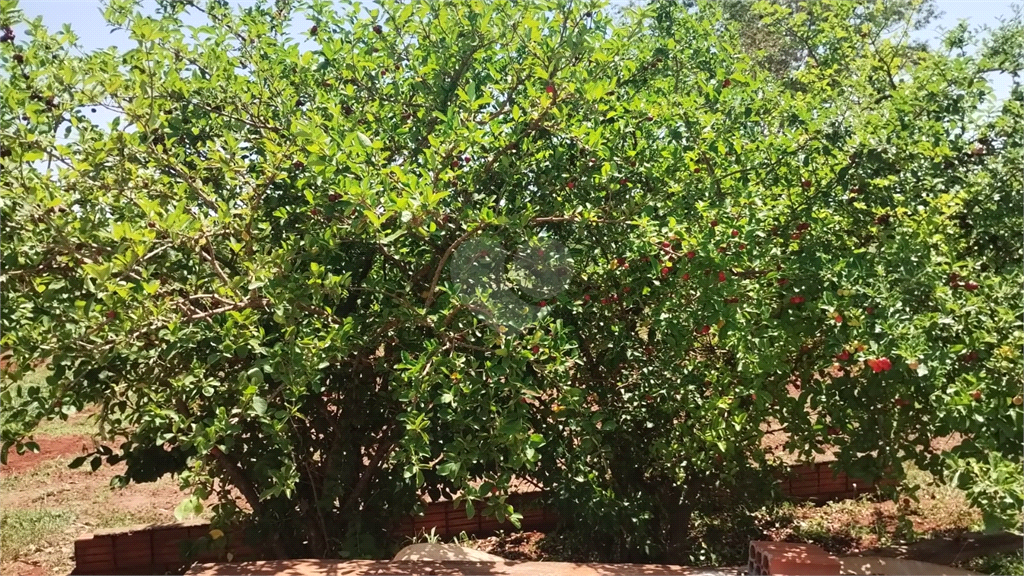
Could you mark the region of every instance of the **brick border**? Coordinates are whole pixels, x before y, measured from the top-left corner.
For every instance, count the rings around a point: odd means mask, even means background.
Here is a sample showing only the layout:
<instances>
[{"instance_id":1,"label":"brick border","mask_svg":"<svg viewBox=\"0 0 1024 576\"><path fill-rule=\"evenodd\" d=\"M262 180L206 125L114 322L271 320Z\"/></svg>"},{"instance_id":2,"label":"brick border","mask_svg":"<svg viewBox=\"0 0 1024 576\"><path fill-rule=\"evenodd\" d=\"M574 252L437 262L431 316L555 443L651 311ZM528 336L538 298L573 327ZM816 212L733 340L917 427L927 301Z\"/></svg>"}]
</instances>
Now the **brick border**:
<instances>
[{"instance_id":1,"label":"brick border","mask_svg":"<svg viewBox=\"0 0 1024 576\"><path fill-rule=\"evenodd\" d=\"M183 553L199 539L208 536L211 529L207 522L194 521L167 525L141 526L125 529L101 531L78 538L74 543L75 575L183 573L191 562L219 562L232 561L262 560L263 549L246 544L242 527L227 531L214 549L201 552L186 562ZM891 482L883 481L875 483L854 479L841 472L834 472L828 462L793 466L779 478L781 492L791 499L821 501L851 498L874 491ZM471 519L466 518L464 510L447 501L429 503L422 514L409 517L398 526L397 536L411 536L434 529L441 539L455 538L465 531L468 535L483 536L509 529L510 524L477 515ZM554 514L538 505L542 491L510 495L509 502L523 515L521 526L523 530L545 531L554 527L557 520Z\"/></svg>"}]
</instances>

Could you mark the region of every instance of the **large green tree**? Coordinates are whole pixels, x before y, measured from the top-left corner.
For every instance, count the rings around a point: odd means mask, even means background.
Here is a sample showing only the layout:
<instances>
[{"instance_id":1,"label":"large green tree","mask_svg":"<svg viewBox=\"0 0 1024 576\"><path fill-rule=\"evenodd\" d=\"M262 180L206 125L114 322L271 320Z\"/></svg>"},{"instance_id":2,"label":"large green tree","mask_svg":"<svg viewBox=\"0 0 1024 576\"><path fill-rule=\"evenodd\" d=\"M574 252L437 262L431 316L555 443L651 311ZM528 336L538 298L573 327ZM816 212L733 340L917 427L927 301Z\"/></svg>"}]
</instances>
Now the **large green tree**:
<instances>
[{"instance_id":1,"label":"large green tree","mask_svg":"<svg viewBox=\"0 0 1024 576\"><path fill-rule=\"evenodd\" d=\"M883 19L884 5L837 0L805 5L807 61L781 75L739 51L739 34L717 6L664 3L614 13L595 2L544 1L331 3L318 0L234 8L222 3L162 2L154 15L118 0L105 13L136 42L133 50L80 51L70 30L54 34L5 3L2 54L2 342L18 365L4 391L4 448L22 450L35 424L96 403L107 442L90 462L128 462L119 484L175 474L192 494L183 511L215 494L218 521L248 517L266 530L276 555L377 555L387 530L426 495L455 496L468 512L518 520L505 492L515 476L539 483L572 522L621 558L685 558L693 515L706 497L776 463L760 442L768 429L781 429L803 457L832 444L843 467L858 475L900 474L905 462L956 476L992 522L1015 521L1021 505L1020 309L1022 112L1020 18L970 52L966 31L957 29L940 52L907 48L905 36L864 29ZM996 70L1015 74L1012 97L996 104L984 76ZM52 371L46 387L20 385L20 374L42 359ZM760 5L764 27L795 17L784 5ZM954 435L961 441L951 453L934 453L931 440ZM94 109L114 111L113 122L96 123Z\"/></svg>"}]
</instances>

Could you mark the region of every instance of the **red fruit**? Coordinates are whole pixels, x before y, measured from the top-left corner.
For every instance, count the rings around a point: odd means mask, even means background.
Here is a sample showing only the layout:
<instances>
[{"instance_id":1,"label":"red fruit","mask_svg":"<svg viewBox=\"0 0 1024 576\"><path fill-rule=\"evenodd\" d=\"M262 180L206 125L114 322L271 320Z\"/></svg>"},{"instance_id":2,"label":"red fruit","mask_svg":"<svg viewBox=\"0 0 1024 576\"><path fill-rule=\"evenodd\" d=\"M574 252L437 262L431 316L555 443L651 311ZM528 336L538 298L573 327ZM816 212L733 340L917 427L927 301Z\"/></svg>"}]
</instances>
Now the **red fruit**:
<instances>
[{"instance_id":1,"label":"red fruit","mask_svg":"<svg viewBox=\"0 0 1024 576\"><path fill-rule=\"evenodd\" d=\"M571 190L575 188L575 183L572 181L571 181L566 184L566 187Z\"/></svg>"},{"instance_id":2,"label":"red fruit","mask_svg":"<svg viewBox=\"0 0 1024 576\"><path fill-rule=\"evenodd\" d=\"M796 305L802 304L805 300L804 297L800 296L794 296L790 298L790 303Z\"/></svg>"},{"instance_id":3,"label":"red fruit","mask_svg":"<svg viewBox=\"0 0 1024 576\"><path fill-rule=\"evenodd\" d=\"M910 402L906 400L901 398L897 398L895 401L896 406L901 407L905 407L910 405Z\"/></svg>"},{"instance_id":4,"label":"red fruit","mask_svg":"<svg viewBox=\"0 0 1024 576\"><path fill-rule=\"evenodd\" d=\"M537 347L536 345L531 348L531 353L535 355L539 353L540 349L538 345Z\"/></svg>"},{"instance_id":5,"label":"red fruit","mask_svg":"<svg viewBox=\"0 0 1024 576\"><path fill-rule=\"evenodd\" d=\"M628 180L625 178L623 178L619 180L620 185L624 185L628 184Z\"/></svg>"},{"instance_id":6,"label":"red fruit","mask_svg":"<svg viewBox=\"0 0 1024 576\"><path fill-rule=\"evenodd\" d=\"M590 295L588 294L586 295L584 295L583 299L584 303L589 303L591 299Z\"/></svg>"},{"instance_id":7,"label":"red fruit","mask_svg":"<svg viewBox=\"0 0 1024 576\"><path fill-rule=\"evenodd\" d=\"M731 235L732 237L736 237L739 235L739 231L734 229L731 231Z\"/></svg>"},{"instance_id":8,"label":"red fruit","mask_svg":"<svg viewBox=\"0 0 1024 576\"><path fill-rule=\"evenodd\" d=\"M802 236L801 233L797 232L791 235L791 239L793 240L797 240L801 239Z\"/></svg>"},{"instance_id":9,"label":"red fruit","mask_svg":"<svg viewBox=\"0 0 1024 576\"><path fill-rule=\"evenodd\" d=\"M840 354L835 357L839 360L844 361L848 360L850 355L848 351L844 349Z\"/></svg>"},{"instance_id":10,"label":"red fruit","mask_svg":"<svg viewBox=\"0 0 1024 576\"><path fill-rule=\"evenodd\" d=\"M969 281L963 284L964 289L970 292L972 292L978 289L979 285L973 281Z\"/></svg>"},{"instance_id":11,"label":"red fruit","mask_svg":"<svg viewBox=\"0 0 1024 576\"><path fill-rule=\"evenodd\" d=\"M867 307L866 309L866 313L870 315L871 314L874 312L874 308L872 307Z\"/></svg>"},{"instance_id":12,"label":"red fruit","mask_svg":"<svg viewBox=\"0 0 1024 576\"><path fill-rule=\"evenodd\" d=\"M721 282L725 282L726 280L726 274L724 271L720 271L718 275L718 281Z\"/></svg>"},{"instance_id":13,"label":"red fruit","mask_svg":"<svg viewBox=\"0 0 1024 576\"><path fill-rule=\"evenodd\" d=\"M471 162L471 157L467 155L468 156L464 156L463 161L467 163Z\"/></svg>"},{"instance_id":14,"label":"red fruit","mask_svg":"<svg viewBox=\"0 0 1024 576\"><path fill-rule=\"evenodd\" d=\"M601 300L601 304L603 305L607 305L608 303L608 299L606 298L602 298Z\"/></svg>"},{"instance_id":15,"label":"red fruit","mask_svg":"<svg viewBox=\"0 0 1024 576\"><path fill-rule=\"evenodd\" d=\"M615 302L617 302L619 299L617 294L613 294L611 297L611 300Z\"/></svg>"},{"instance_id":16,"label":"red fruit","mask_svg":"<svg viewBox=\"0 0 1024 576\"><path fill-rule=\"evenodd\" d=\"M950 284L954 284L957 283L960 278L960 276L956 273L951 273L949 276L949 280Z\"/></svg>"},{"instance_id":17,"label":"red fruit","mask_svg":"<svg viewBox=\"0 0 1024 576\"><path fill-rule=\"evenodd\" d=\"M641 260L642 263L648 263L650 262L650 258L645 256Z\"/></svg>"},{"instance_id":18,"label":"red fruit","mask_svg":"<svg viewBox=\"0 0 1024 576\"><path fill-rule=\"evenodd\" d=\"M802 187L806 189L811 187L811 183L810 181L805 179L806 180L802 180L801 185Z\"/></svg>"},{"instance_id":19,"label":"red fruit","mask_svg":"<svg viewBox=\"0 0 1024 576\"><path fill-rule=\"evenodd\" d=\"M687 273L682 274L682 278L684 281L688 281L690 277L691 276Z\"/></svg>"},{"instance_id":20,"label":"red fruit","mask_svg":"<svg viewBox=\"0 0 1024 576\"><path fill-rule=\"evenodd\" d=\"M450 164L452 169L456 169L458 168L460 164L458 159L453 159Z\"/></svg>"},{"instance_id":21,"label":"red fruit","mask_svg":"<svg viewBox=\"0 0 1024 576\"><path fill-rule=\"evenodd\" d=\"M549 94L554 94L555 90L554 86L550 84L546 86L545 91Z\"/></svg>"},{"instance_id":22,"label":"red fruit","mask_svg":"<svg viewBox=\"0 0 1024 576\"><path fill-rule=\"evenodd\" d=\"M723 82L723 87L726 88L730 87L731 85L731 80L729 79L725 79Z\"/></svg>"},{"instance_id":23,"label":"red fruit","mask_svg":"<svg viewBox=\"0 0 1024 576\"><path fill-rule=\"evenodd\" d=\"M732 297L728 297L723 300L727 303L734 304L738 302L739 298L734 296Z\"/></svg>"},{"instance_id":24,"label":"red fruit","mask_svg":"<svg viewBox=\"0 0 1024 576\"><path fill-rule=\"evenodd\" d=\"M801 232L804 231L808 230L810 228L810 224L806 222L801 222L803 223L798 224L796 228L796 230Z\"/></svg>"},{"instance_id":25,"label":"red fruit","mask_svg":"<svg viewBox=\"0 0 1024 576\"><path fill-rule=\"evenodd\" d=\"M111 310L106 313L106 317L111 320L116 319L117 315L116 311Z\"/></svg>"},{"instance_id":26,"label":"red fruit","mask_svg":"<svg viewBox=\"0 0 1024 576\"><path fill-rule=\"evenodd\" d=\"M695 174L699 174L701 173L701 169L698 167L696 169L695 167L693 171Z\"/></svg>"},{"instance_id":27,"label":"red fruit","mask_svg":"<svg viewBox=\"0 0 1024 576\"><path fill-rule=\"evenodd\" d=\"M317 25L313 25L309 30L310 35L314 35L315 36L318 32L318 27Z\"/></svg>"},{"instance_id":28,"label":"red fruit","mask_svg":"<svg viewBox=\"0 0 1024 576\"><path fill-rule=\"evenodd\" d=\"M644 349L644 353L648 356L652 356L655 352L655 349L651 346L646 346Z\"/></svg>"},{"instance_id":29,"label":"red fruit","mask_svg":"<svg viewBox=\"0 0 1024 576\"><path fill-rule=\"evenodd\" d=\"M859 187L858 187L855 186L850 189L850 193L854 195L856 195L860 193L861 191Z\"/></svg>"},{"instance_id":30,"label":"red fruit","mask_svg":"<svg viewBox=\"0 0 1024 576\"><path fill-rule=\"evenodd\" d=\"M670 249L672 245L671 244L669 241L663 241L661 244L662 248L665 249Z\"/></svg>"},{"instance_id":31,"label":"red fruit","mask_svg":"<svg viewBox=\"0 0 1024 576\"><path fill-rule=\"evenodd\" d=\"M871 359L867 360L867 363L872 369L875 373L887 371L891 369L892 365L888 358L883 357L878 359Z\"/></svg>"},{"instance_id":32,"label":"red fruit","mask_svg":"<svg viewBox=\"0 0 1024 576\"><path fill-rule=\"evenodd\" d=\"M329 202L336 202L340 199L339 195L335 193L331 193L328 197Z\"/></svg>"},{"instance_id":33,"label":"red fruit","mask_svg":"<svg viewBox=\"0 0 1024 576\"><path fill-rule=\"evenodd\" d=\"M710 330L710 326L706 325L704 325L701 329L701 334L708 334Z\"/></svg>"},{"instance_id":34,"label":"red fruit","mask_svg":"<svg viewBox=\"0 0 1024 576\"><path fill-rule=\"evenodd\" d=\"M831 436L835 436L840 434L840 430L836 427L829 427L828 430L828 434Z\"/></svg>"},{"instance_id":35,"label":"red fruit","mask_svg":"<svg viewBox=\"0 0 1024 576\"><path fill-rule=\"evenodd\" d=\"M777 284L780 286L782 286L788 283L788 280L784 278L781 278L777 280Z\"/></svg>"},{"instance_id":36,"label":"red fruit","mask_svg":"<svg viewBox=\"0 0 1024 576\"><path fill-rule=\"evenodd\" d=\"M971 393L971 397L976 401L980 401L982 397L982 392L981 394L980 390L976 390Z\"/></svg>"},{"instance_id":37,"label":"red fruit","mask_svg":"<svg viewBox=\"0 0 1024 576\"><path fill-rule=\"evenodd\" d=\"M382 27L379 25L375 25L371 28L375 34L382 34Z\"/></svg>"},{"instance_id":38,"label":"red fruit","mask_svg":"<svg viewBox=\"0 0 1024 576\"><path fill-rule=\"evenodd\" d=\"M722 246L717 248L717 252L720 253L725 253L726 249L724 246Z\"/></svg>"},{"instance_id":39,"label":"red fruit","mask_svg":"<svg viewBox=\"0 0 1024 576\"><path fill-rule=\"evenodd\" d=\"M320 211L318 208L314 208L310 210L310 214L315 217L316 217L320 215Z\"/></svg>"},{"instance_id":40,"label":"red fruit","mask_svg":"<svg viewBox=\"0 0 1024 576\"><path fill-rule=\"evenodd\" d=\"M626 263L626 262L625 258L624 258L618 257L620 258L616 258L616 264L621 267L622 265L623 267Z\"/></svg>"},{"instance_id":41,"label":"red fruit","mask_svg":"<svg viewBox=\"0 0 1024 576\"><path fill-rule=\"evenodd\" d=\"M628 294L631 290L631 287L627 286L623 288L623 292Z\"/></svg>"},{"instance_id":42,"label":"red fruit","mask_svg":"<svg viewBox=\"0 0 1024 576\"><path fill-rule=\"evenodd\" d=\"M750 399L756 401L757 397L756 393L752 393L751 395L750 393Z\"/></svg>"},{"instance_id":43,"label":"red fruit","mask_svg":"<svg viewBox=\"0 0 1024 576\"><path fill-rule=\"evenodd\" d=\"M539 302L539 306L543 308L544 306L545 308L547 304L546 301L543 300Z\"/></svg>"},{"instance_id":44,"label":"red fruit","mask_svg":"<svg viewBox=\"0 0 1024 576\"><path fill-rule=\"evenodd\" d=\"M662 276L666 276L669 274L670 270L668 267L663 267L661 270L661 274Z\"/></svg>"},{"instance_id":45,"label":"red fruit","mask_svg":"<svg viewBox=\"0 0 1024 576\"><path fill-rule=\"evenodd\" d=\"M835 322L838 323L842 323L843 319L841 315L837 314L834 318Z\"/></svg>"},{"instance_id":46,"label":"red fruit","mask_svg":"<svg viewBox=\"0 0 1024 576\"><path fill-rule=\"evenodd\" d=\"M718 221L717 220L713 220L709 223L712 228L717 227L718 223Z\"/></svg>"},{"instance_id":47,"label":"red fruit","mask_svg":"<svg viewBox=\"0 0 1024 576\"><path fill-rule=\"evenodd\" d=\"M687 259L691 259L692 260L695 256L695 252L691 251L687 251L685 255Z\"/></svg>"}]
</instances>

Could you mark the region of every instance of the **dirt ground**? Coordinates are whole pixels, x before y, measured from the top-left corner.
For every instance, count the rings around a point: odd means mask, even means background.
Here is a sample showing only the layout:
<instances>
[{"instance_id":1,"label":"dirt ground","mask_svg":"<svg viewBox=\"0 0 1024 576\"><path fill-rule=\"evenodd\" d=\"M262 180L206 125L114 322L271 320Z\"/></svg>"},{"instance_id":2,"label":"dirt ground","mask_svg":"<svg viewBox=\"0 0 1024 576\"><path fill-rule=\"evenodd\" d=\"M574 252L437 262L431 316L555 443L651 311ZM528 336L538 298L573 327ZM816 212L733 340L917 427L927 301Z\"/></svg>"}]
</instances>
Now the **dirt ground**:
<instances>
[{"instance_id":1,"label":"dirt ground","mask_svg":"<svg viewBox=\"0 0 1024 576\"><path fill-rule=\"evenodd\" d=\"M54 434L35 436L41 452L18 455L12 450L7 465L0 466L0 508L3 512L2 519L3 545L0 549L0 574L69 574L73 568L73 541L80 536L98 529L175 521L173 511L183 498L174 480L166 477L154 483L135 485L116 491L110 488L111 477L124 471L124 463L114 466L104 465L93 473L88 465L72 470L67 467L75 457L92 449L93 441L89 435L77 433L90 428L89 414L75 414L68 422L49 428Z\"/></svg>"}]
</instances>

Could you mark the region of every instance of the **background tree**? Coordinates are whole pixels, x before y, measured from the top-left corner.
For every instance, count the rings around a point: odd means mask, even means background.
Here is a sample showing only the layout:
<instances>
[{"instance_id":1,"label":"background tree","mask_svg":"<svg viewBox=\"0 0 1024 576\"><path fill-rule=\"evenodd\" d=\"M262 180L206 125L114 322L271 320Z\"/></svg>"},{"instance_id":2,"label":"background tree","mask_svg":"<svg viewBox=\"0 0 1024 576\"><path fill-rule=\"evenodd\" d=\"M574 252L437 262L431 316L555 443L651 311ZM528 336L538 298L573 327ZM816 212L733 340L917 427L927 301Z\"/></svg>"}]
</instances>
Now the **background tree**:
<instances>
[{"instance_id":1,"label":"background tree","mask_svg":"<svg viewBox=\"0 0 1024 576\"><path fill-rule=\"evenodd\" d=\"M615 558L686 560L693 521L710 493L733 493L778 463L760 442L768 430L782 430L803 457L834 445L842 467L859 476L900 475L905 462L957 475L994 524L1016 521L1021 502L1020 316L1021 89L995 109L984 74L1020 71L1019 17L972 57L965 30L954 31L943 53L923 51L879 27L889 8L837 0L806 7L802 42L812 62L778 79L738 49L739 35L716 5L659 4L615 14L592 2L383 2L374 10L316 0L235 9L221 3L164 2L149 16L127 1L111 2L106 17L137 43L131 51L80 52L70 31L54 34L5 5L3 56L2 339L19 365L5 391L4 449L21 448L37 422L97 403L106 443L85 463L128 462L118 484L175 474L193 495L180 510L194 513L213 494L219 523L248 517L263 528L279 556L379 556L390 528L426 495L455 497L468 511L518 521L506 495L514 476L543 485L555 506L573 507L566 530L583 528ZM53 369L46 388L21 386L16 379L38 359ZM780 5L763 5L760 23L769 28L800 18ZM949 454L933 453L930 440L956 433L964 440ZM118 114L106 127L89 119L100 106ZM977 202L984 198L1010 209L996 214ZM185 13L204 18L206 25L184 26Z\"/></svg>"}]
</instances>

